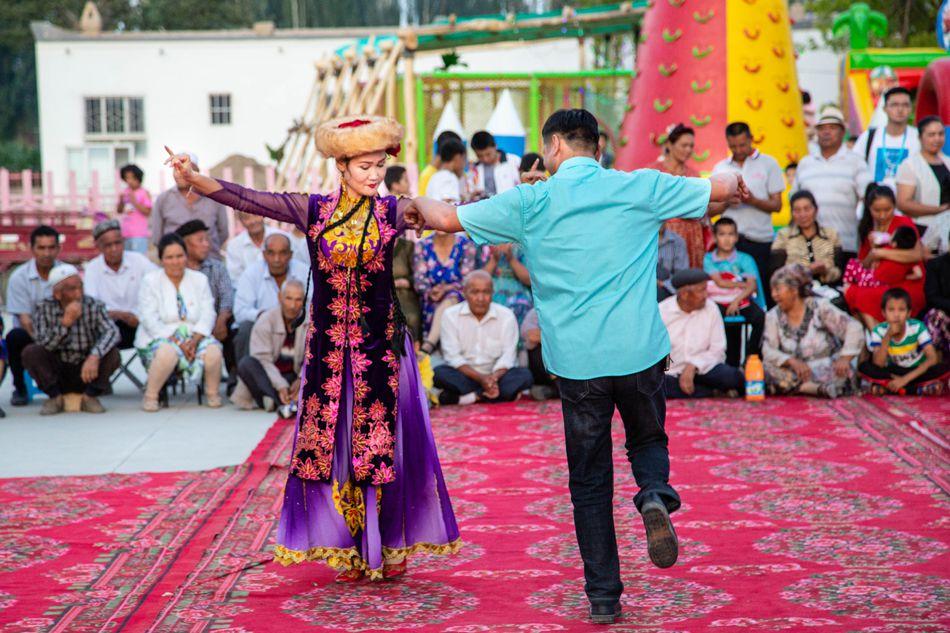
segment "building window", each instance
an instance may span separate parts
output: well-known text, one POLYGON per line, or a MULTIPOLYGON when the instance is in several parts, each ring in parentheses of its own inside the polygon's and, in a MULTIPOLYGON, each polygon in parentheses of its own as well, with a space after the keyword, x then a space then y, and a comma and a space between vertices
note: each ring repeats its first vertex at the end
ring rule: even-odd
POLYGON ((231 125, 231 94, 213 94, 208 97, 210 97, 210 112, 212 125, 231 125))
POLYGON ((85 102, 85 130, 87 136, 122 137, 141 135, 144 133, 144 99, 140 97, 86 97, 85 102))

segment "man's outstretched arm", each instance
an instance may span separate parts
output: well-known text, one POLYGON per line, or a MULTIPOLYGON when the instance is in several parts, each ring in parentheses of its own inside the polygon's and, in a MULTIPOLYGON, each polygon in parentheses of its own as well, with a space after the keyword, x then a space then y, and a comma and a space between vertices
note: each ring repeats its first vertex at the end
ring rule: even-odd
POLYGON ((413 199, 406 208, 404 212, 404 217, 407 225, 417 231, 429 228, 448 233, 462 232, 463 228, 459 220, 456 206, 431 198, 422 196, 413 199))
POLYGON ((711 190, 710 195, 709 210, 715 213, 723 211, 730 206, 748 200, 750 192, 742 177, 732 173, 717 173, 710 177, 711 190))

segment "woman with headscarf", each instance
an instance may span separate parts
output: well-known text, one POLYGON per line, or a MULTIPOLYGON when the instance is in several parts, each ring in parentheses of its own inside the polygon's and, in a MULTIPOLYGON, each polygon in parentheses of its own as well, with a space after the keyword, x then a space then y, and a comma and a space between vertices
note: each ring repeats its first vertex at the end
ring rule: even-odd
POLYGON ((862 327, 857 321, 825 299, 811 296, 812 277, 808 269, 800 264, 791 264, 778 269, 771 278, 771 295, 776 304, 766 315, 763 351, 766 384, 771 393, 814 395, 833 398, 849 392, 853 382, 852 360, 860 354, 863 344, 862 327))

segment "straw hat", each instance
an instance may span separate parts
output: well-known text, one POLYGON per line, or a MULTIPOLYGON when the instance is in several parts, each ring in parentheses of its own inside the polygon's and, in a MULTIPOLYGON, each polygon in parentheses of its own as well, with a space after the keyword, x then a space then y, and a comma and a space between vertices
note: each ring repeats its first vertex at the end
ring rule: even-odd
POLYGON ((400 152, 400 144, 404 133, 402 125, 392 118, 370 115, 356 115, 333 119, 322 123, 315 132, 315 142, 317 150, 327 158, 344 159, 381 151, 394 156, 400 152))

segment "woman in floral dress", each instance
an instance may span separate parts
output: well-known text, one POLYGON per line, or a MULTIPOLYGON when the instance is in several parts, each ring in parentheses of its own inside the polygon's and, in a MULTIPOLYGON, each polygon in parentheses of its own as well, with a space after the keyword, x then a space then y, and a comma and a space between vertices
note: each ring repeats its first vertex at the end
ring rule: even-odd
POLYGON ((465 276, 476 268, 476 247, 470 239, 463 235, 436 232, 423 238, 416 243, 413 267, 415 288, 422 301, 423 315, 423 341, 421 350, 430 355, 439 342, 441 314, 447 308, 462 301, 462 282, 465 276))
POLYGON ((458 528, 444 482, 411 343, 394 296, 392 262, 395 239, 404 231, 403 202, 393 197, 379 197, 377 190, 384 177, 387 154, 397 153, 403 129, 395 120, 374 116, 358 116, 327 121, 315 133, 316 148, 325 156, 334 158, 341 175, 341 189, 329 195, 259 192, 192 172, 186 154, 169 158, 174 168, 198 192, 235 209, 295 225, 307 235, 312 262, 313 290, 298 408, 296 433, 274 558, 283 564, 322 559, 341 572, 336 578, 342 582, 396 577, 406 571, 406 557, 416 552, 452 554, 460 547, 458 528))

